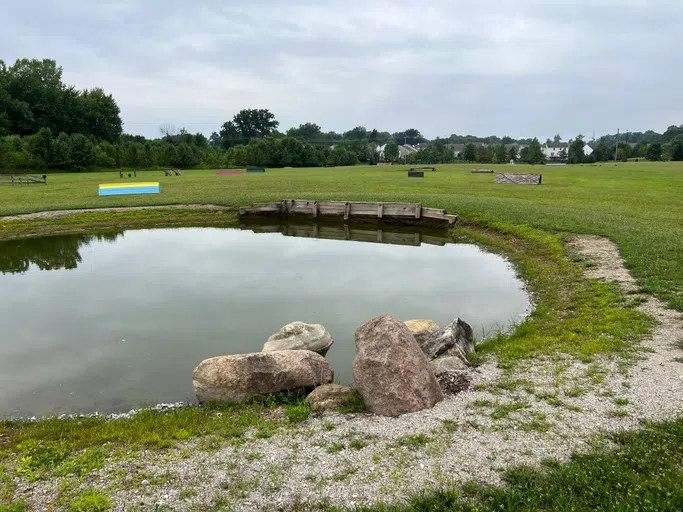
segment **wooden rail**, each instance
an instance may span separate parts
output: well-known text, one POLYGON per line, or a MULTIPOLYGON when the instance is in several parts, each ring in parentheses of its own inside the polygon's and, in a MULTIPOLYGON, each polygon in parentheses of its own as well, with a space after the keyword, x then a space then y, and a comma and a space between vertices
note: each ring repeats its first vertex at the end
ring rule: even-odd
POLYGON ((47 184, 47 176, 45 175, 40 176, 30 175, 8 175, 0 174, 0 184, 22 185, 39 184, 47 184))
POLYGON ((240 217, 274 216, 283 218, 301 216, 342 220, 375 221, 389 222, 412 225, 419 224, 440 227, 447 227, 455 225, 457 221, 457 216, 446 214, 444 210, 433 208, 423 208, 420 203, 353 202, 297 200, 283 200, 277 203, 259 203, 250 207, 240 208, 240 217))

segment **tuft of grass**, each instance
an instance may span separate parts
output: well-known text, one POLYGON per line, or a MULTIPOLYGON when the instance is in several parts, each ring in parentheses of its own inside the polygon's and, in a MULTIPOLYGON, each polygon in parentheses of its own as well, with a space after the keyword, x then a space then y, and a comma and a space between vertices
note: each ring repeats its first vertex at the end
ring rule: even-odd
POLYGON ((513 412, 528 408, 531 405, 527 402, 523 402, 515 401, 517 402, 504 403, 496 405, 494 409, 491 414, 491 418, 498 420, 506 418, 513 412))
POLYGON ((579 386, 575 386, 565 390, 564 393, 565 396, 571 398, 577 398, 585 394, 586 390, 583 388, 579 386))
POLYGON ((614 401, 614 402, 616 406, 625 406, 629 404, 629 400, 625 398, 616 398, 614 401))
POLYGON ((485 407, 489 407, 492 406, 492 402, 490 400, 486 399, 478 399, 468 403, 468 406, 473 407, 481 408, 485 407))
POLYGON ((421 432, 420 434, 410 435, 406 435, 398 437, 395 442, 396 446, 406 447, 411 449, 415 449, 420 448, 426 446, 430 441, 431 443, 431 438, 421 432))
POLYGON ((365 412, 366 408, 364 403, 362 397, 356 392, 345 397, 342 403, 341 407, 341 411, 346 414, 356 413, 360 413, 365 412))
POLYGON ((359 450, 363 448, 369 444, 363 440, 359 439, 355 439, 349 443, 349 447, 350 449, 359 450))
POLYGON ((333 442, 327 450, 328 453, 338 453, 345 449, 345 445, 343 443, 339 442, 333 442))
POLYGON ((69 512, 104 512, 109 511, 112 507, 112 503, 110 499, 99 490, 95 489, 88 489, 77 495, 72 501, 69 507, 69 512))
POLYGON ((607 413, 608 417, 615 418, 621 418, 629 416, 629 412, 623 409, 614 409, 616 410, 611 410, 607 413))
POLYGON ((302 400, 294 404, 290 404, 285 406, 285 413, 290 422, 295 423, 299 423, 309 418, 312 411, 311 407, 306 402, 302 400))

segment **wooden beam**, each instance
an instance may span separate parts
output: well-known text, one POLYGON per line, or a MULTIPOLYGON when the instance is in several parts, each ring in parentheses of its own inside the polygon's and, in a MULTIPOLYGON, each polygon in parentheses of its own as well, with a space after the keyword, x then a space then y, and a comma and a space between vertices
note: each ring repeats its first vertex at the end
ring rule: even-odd
POLYGON ((383 203, 379 203, 377 209, 377 217, 380 219, 382 219, 383 215, 384 204, 383 203))
POLYGON ((345 202, 344 215, 344 220, 348 220, 350 218, 351 210, 351 205, 348 201, 346 204, 345 202))

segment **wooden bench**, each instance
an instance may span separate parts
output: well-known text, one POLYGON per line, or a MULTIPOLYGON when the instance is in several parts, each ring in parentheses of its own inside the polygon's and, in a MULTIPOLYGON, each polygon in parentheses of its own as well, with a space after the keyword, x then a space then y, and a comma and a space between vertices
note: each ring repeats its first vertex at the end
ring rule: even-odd
POLYGON ((40 176, 30 175, 23 175, 9 174, 11 175, 0 174, 0 184, 4 184, 13 185, 17 184, 21 185, 40 184, 47 184, 47 176, 45 175, 40 176))

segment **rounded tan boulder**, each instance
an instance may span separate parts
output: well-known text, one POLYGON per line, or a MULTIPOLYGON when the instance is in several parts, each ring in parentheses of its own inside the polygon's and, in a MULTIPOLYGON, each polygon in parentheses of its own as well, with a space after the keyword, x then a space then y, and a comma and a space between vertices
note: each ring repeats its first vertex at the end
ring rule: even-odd
POLYGON ((436 332, 440 329, 438 325, 434 320, 417 319, 413 320, 408 320, 404 322, 405 324, 413 335, 420 346, 436 332))
POLYGON ((286 350, 309 350, 324 356, 332 345, 334 340, 325 327, 319 324, 308 324, 297 321, 284 326, 271 336, 264 345, 262 352, 268 352, 286 350))
POLYGON ((420 347, 406 325, 401 321, 388 314, 371 320, 356 330, 356 356, 354 361, 353 370, 356 387, 368 410, 376 414, 393 417, 430 408, 443 399, 443 394, 431 368, 420 347))
POLYGON ((328 362, 317 353, 306 350, 286 350, 266 353, 261 352, 255 353, 214 357, 203 361, 193 371, 193 382, 195 393, 199 402, 240 402, 254 396, 264 395, 292 389, 314 387, 333 381, 333 372, 328 362))

